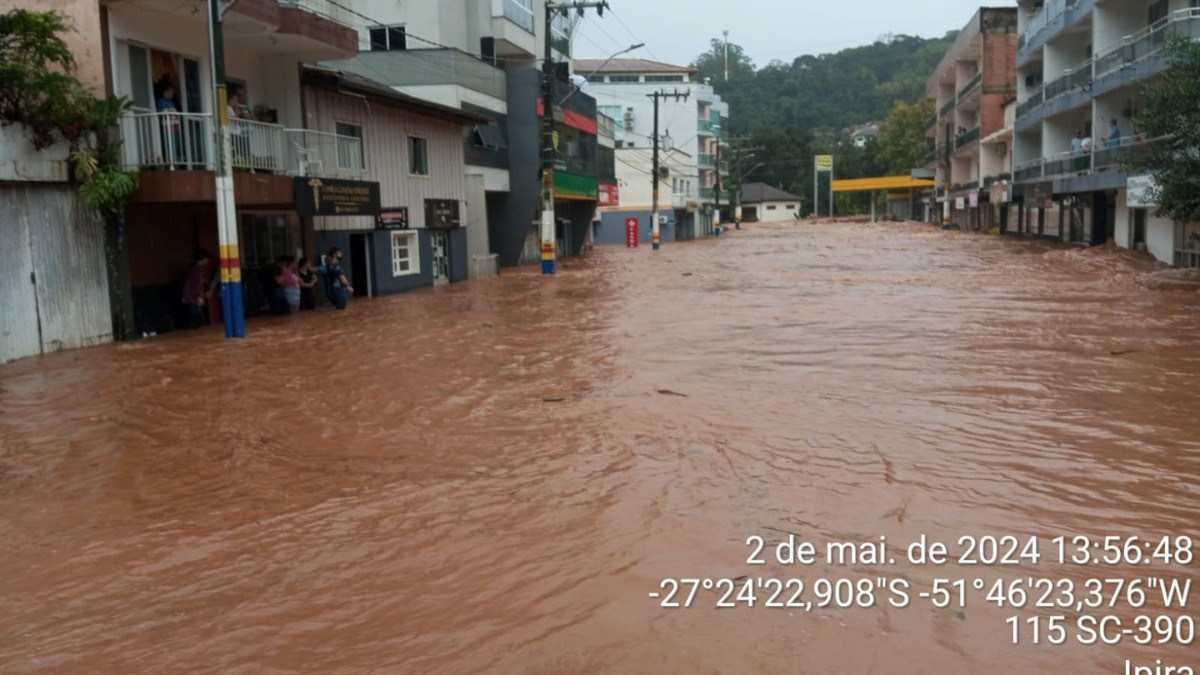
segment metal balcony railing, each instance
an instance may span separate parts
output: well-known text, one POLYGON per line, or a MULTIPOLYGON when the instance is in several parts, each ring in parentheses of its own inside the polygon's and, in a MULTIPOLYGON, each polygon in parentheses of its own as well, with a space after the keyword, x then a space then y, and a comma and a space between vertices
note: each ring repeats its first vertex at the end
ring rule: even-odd
POLYGON ((990 188, 993 184, 1001 183, 1012 180, 1012 175, 1009 173, 1001 173, 1001 174, 986 176, 983 180, 983 188, 990 188))
POLYGON ((975 89, 981 85, 983 73, 979 72, 960 89, 958 93, 958 98, 960 101, 972 93, 975 89))
POLYGON ((1022 182, 1041 179, 1043 176, 1044 164, 1043 159, 1038 159, 1022 163, 1015 167, 1014 175, 1015 181, 1022 182))
POLYGON ((1030 92, 1029 98, 1018 104, 1016 111, 1017 118, 1022 118, 1029 114, 1032 110, 1041 105, 1044 101, 1044 88, 1040 86, 1030 92))
POLYGON ((957 148, 961 148, 979 140, 981 131, 979 127, 975 127, 960 134, 956 137, 955 146, 957 148))
POLYGON ((213 133, 211 115, 203 113, 135 112, 123 117, 119 123, 122 140, 123 163, 126 168, 213 169, 213 133))
POLYGON ((710 168, 715 166, 715 155, 707 153, 698 153, 698 163, 700 167, 710 168))
POLYGON ((1122 166, 1128 162, 1152 151, 1154 145, 1166 140, 1166 137, 1147 139, 1140 135, 1131 137, 1124 137, 1115 141, 1105 142, 1093 150, 1094 156, 1093 167, 1096 171, 1122 166))
POLYGON ((1074 7, 1080 0, 1047 0, 1042 8, 1027 22, 1023 33, 1018 40, 1018 49, 1023 48, 1051 22, 1066 12, 1068 8, 1074 7))
POLYGON ((1092 154, 1090 150, 1085 151, 1081 150, 1061 153, 1045 159, 1044 177, 1085 173, 1091 170, 1092 154))
POLYGON ((302 129, 287 129, 288 171, 294 175, 307 176, 311 175, 332 177, 355 178, 362 176, 366 171, 361 139, 333 133, 302 129))
MULTIPOLYGON (((363 151, 360 139, 326 132, 285 128, 279 125, 238 118, 230 120, 231 156, 232 166, 237 169, 289 174, 356 177, 364 173, 363 151)), ((211 170, 215 168, 215 140, 211 114, 205 113, 135 112, 123 117, 119 124, 122 140, 123 165, 131 170, 145 168, 211 170)))
POLYGON ((940 108, 939 113, 943 116, 948 114, 953 111, 956 106, 957 102, 954 98, 948 101, 940 108))
POLYGON ((701 118, 698 121, 698 130, 701 134, 708 135, 713 135, 714 129, 714 125, 711 119, 701 118))
POLYGON ((1046 84, 1043 89, 1043 100, 1048 101, 1074 90, 1086 88, 1092 81, 1092 61, 1090 60, 1073 69, 1066 71, 1064 75, 1046 84))
POLYGON ((1099 54, 1096 59, 1095 75, 1097 78, 1138 62, 1161 51, 1170 36, 1178 35, 1193 40, 1200 40, 1200 8, 1190 8, 1173 12, 1165 18, 1129 36, 1122 38, 1120 45, 1099 54))

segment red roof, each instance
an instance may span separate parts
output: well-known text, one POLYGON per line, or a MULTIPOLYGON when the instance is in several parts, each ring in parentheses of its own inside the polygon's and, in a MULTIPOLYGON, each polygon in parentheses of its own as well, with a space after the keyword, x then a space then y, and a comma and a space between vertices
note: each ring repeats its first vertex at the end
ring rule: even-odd
POLYGON ((687 66, 679 66, 651 60, 641 59, 613 59, 606 63, 606 59, 574 59, 574 71, 581 74, 596 73, 654 73, 693 74, 699 71, 687 66))

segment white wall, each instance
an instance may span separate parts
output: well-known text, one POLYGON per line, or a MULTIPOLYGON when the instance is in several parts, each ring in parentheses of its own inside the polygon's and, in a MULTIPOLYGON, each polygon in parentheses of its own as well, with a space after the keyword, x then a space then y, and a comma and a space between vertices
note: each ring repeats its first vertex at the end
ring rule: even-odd
POLYGON ((1174 258, 1174 242, 1175 224, 1170 218, 1156 216, 1152 209, 1147 213, 1146 236, 1147 249, 1159 261, 1169 264, 1173 264, 1174 258))
POLYGON ((1095 54, 1100 55, 1121 44, 1123 37, 1135 33, 1147 24, 1149 2, 1145 0, 1118 0, 1105 3, 1097 3, 1093 18, 1093 33, 1095 37, 1095 54))
POLYGON ((774 201, 755 204, 744 204, 742 208, 749 207, 757 207, 757 213, 759 222, 772 222, 793 221, 799 216, 800 200, 787 202, 783 201, 774 201))
POLYGON ((68 180, 69 145, 61 142, 38 151, 34 148, 27 130, 23 125, 13 125, 0 126, 0 181, 40 181, 63 182, 68 180))
POLYGON ((1131 236, 1131 232, 1132 220, 1129 208, 1127 206, 1127 191, 1123 189, 1117 191, 1115 203, 1114 234, 1114 240, 1118 247, 1124 248, 1128 248, 1131 236))

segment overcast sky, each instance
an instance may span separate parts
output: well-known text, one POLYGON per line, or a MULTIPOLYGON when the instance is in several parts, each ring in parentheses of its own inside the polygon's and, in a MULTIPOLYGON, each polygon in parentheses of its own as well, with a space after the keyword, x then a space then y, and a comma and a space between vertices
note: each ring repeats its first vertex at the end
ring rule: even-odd
POLYGON ((711 38, 720 37, 722 30, 730 30, 730 41, 743 46, 759 68, 775 58, 786 62, 803 54, 819 54, 867 44, 888 33, 934 37, 962 27, 982 4, 993 6, 1015 6, 1015 0, 1000 0, 981 4, 980 0, 919 0, 907 2, 896 0, 609 0, 612 10, 601 20, 592 11, 574 42, 575 56, 604 58, 635 43, 644 41, 648 46, 632 55, 686 65, 707 48, 711 38))

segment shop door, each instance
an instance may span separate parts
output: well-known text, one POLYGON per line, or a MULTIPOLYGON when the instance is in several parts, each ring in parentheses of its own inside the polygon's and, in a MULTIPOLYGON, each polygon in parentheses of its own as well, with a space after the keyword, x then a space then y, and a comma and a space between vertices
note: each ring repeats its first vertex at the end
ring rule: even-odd
POLYGON ((449 280, 449 250, 448 233, 445 231, 432 231, 431 236, 432 254, 433 262, 432 266, 433 280, 435 284, 447 283, 449 280))
POLYGON ((351 234, 350 239, 350 250, 351 276, 350 281, 354 289, 354 296, 359 297, 368 297, 372 295, 371 282, 372 278, 370 262, 371 258, 371 236, 367 234, 351 234))

